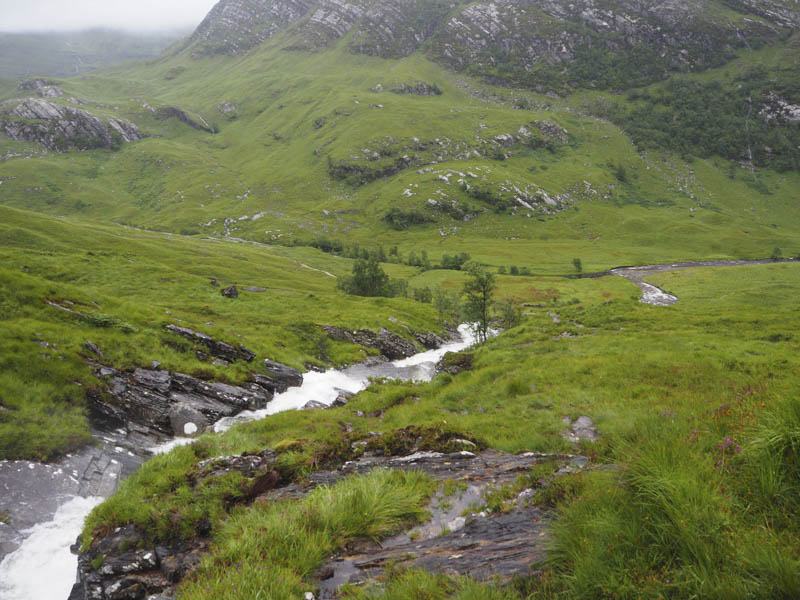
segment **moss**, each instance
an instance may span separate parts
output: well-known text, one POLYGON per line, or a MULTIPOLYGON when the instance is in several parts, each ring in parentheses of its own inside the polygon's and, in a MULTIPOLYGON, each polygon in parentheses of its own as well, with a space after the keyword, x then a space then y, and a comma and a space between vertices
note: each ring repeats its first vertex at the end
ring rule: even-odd
POLYGON ((486 443, 478 438, 468 433, 452 428, 436 425, 428 425, 426 426, 411 426, 395 430, 369 439, 367 443, 367 450, 385 456, 404 456, 419 451, 426 451, 447 453, 465 450, 480 450, 486 448, 486 443))

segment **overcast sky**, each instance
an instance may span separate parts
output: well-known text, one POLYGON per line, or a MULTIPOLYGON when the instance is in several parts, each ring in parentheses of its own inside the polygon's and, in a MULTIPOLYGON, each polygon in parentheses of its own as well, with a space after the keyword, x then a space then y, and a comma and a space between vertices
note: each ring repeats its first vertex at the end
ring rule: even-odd
POLYGON ((197 26, 218 0, 0 0, 0 32, 70 31, 99 26, 137 31, 141 30, 154 31, 197 26))

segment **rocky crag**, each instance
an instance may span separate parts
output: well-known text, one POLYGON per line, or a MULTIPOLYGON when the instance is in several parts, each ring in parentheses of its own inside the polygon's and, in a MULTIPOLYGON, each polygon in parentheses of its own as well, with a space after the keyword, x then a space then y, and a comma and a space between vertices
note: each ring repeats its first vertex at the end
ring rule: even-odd
MULTIPOLYGON (((8 101, 0 105, 0 131, 13 140, 38 143, 50 150, 60 152, 72 150, 86 150, 95 148, 116 149, 123 143, 137 141, 144 137, 136 125, 127 120, 111 117, 101 118, 83 109, 54 103, 42 97, 8 101)), ((40 86, 36 88, 40 95, 51 99, 58 88, 45 86, 40 86)))
POLYGON ((800 24, 800 11, 795 3, 772 0, 765 2, 703 0, 695 3, 684 0, 655 1, 569 0, 519 0, 466 2, 437 0, 392 0, 385 2, 326 0, 224 0, 215 7, 186 44, 195 56, 211 54, 243 54, 284 32, 286 36, 279 41, 286 49, 312 51, 330 46, 347 35, 350 52, 390 58, 405 57, 419 50, 452 69, 486 76, 499 82, 525 83, 528 75, 553 69, 551 75, 568 68, 568 78, 580 85, 595 85, 591 71, 599 57, 625 67, 631 82, 656 81, 673 71, 698 71, 726 63, 740 50, 776 43, 800 24))

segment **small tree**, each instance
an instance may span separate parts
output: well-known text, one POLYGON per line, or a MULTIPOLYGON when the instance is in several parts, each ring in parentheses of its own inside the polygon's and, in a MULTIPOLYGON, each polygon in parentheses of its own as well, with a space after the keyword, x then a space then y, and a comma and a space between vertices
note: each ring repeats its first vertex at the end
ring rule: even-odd
POLYGON ((580 258, 573 258, 572 263, 577 273, 581 273, 582 271, 582 262, 580 258))
POLYGON ((519 304, 511 299, 506 299, 497 303, 497 307, 500 324, 504 329, 510 329, 519 325, 520 325, 522 318, 522 310, 519 304))
POLYGON ((493 302, 493 297, 496 286, 494 275, 484 269, 479 265, 472 263, 465 268, 469 273, 471 278, 464 285, 462 293, 465 297, 464 306, 464 314, 467 320, 471 323, 479 342, 485 342, 488 337, 491 310, 493 302))
POLYGON ((770 258, 775 261, 780 260, 782 257, 782 251, 780 247, 776 246, 773 250, 770 258))
POLYGON ((451 325, 455 325, 460 313, 459 295, 455 292, 439 288, 433 291, 433 305, 439 316, 440 320, 443 326, 451 325))

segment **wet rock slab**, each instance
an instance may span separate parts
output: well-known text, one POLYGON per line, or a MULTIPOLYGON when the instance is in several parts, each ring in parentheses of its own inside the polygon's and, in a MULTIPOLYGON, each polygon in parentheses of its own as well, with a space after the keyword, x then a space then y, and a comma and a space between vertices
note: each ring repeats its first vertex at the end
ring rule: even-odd
POLYGON ((367 552, 338 558, 321 571, 322 576, 329 576, 320 582, 320 599, 335 599, 337 589, 346 584, 361 583, 369 579, 385 575, 387 568, 413 568, 455 576, 466 575, 479 580, 498 578, 504 581, 530 572, 531 566, 545 557, 545 542, 549 532, 548 522, 543 512, 534 507, 523 507, 505 514, 475 518, 459 531, 419 541, 385 547, 365 548, 367 552))
MULTIPOLYGON (((321 600, 336 598, 338 588, 346 584, 355 584, 386 575, 387 568, 414 568, 451 575, 467 575, 480 580, 498 578, 503 581, 529 573, 532 565, 545 557, 545 544, 549 530, 548 516, 541 509, 525 504, 534 491, 522 492, 513 511, 497 515, 486 511, 461 517, 464 510, 482 504, 482 496, 487 489, 510 484, 535 465, 545 462, 561 465, 560 472, 573 472, 586 466, 588 460, 582 456, 529 453, 521 455, 510 455, 494 451, 479 454, 463 451, 455 453, 418 452, 409 456, 392 458, 369 458, 345 464, 341 473, 364 472, 379 466, 411 470, 422 470, 439 480, 454 480, 461 483, 461 491, 443 501, 437 498, 430 504, 431 520, 379 544, 367 543, 354 548, 351 552, 337 557, 318 571, 321 600)), ((317 480, 331 478, 331 474, 318 473, 317 480)), ((284 490, 275 490, 273 494, 279 494, 284 490)))

